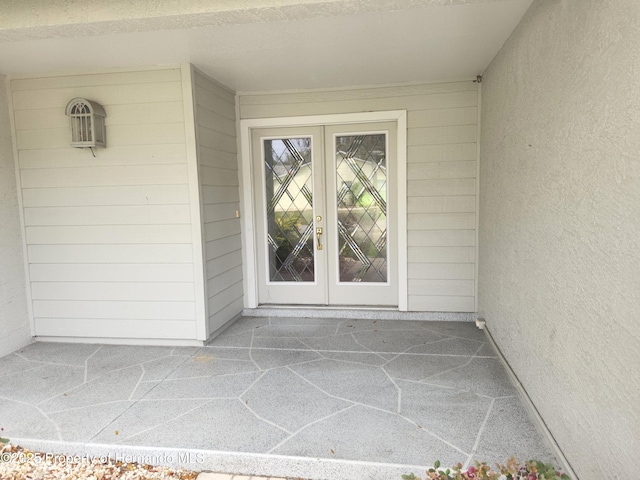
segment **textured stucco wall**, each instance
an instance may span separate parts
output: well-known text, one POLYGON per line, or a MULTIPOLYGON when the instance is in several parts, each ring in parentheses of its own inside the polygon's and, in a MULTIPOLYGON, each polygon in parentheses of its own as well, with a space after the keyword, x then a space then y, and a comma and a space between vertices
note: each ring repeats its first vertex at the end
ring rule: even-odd
POLYGON ((31 341, 25 292, 26 287, 17 195, 15 168, 8 109, 6 81, 4 76, 0 76, 0 357, 9 353, 23 346, 31 341))
POLYGON ((497 342, 581 480, 635 478, 640 458, 640 4, 637 0, 537 0, 485 73, 483 83, 480 193, 480 220, 479 309, 497 342))

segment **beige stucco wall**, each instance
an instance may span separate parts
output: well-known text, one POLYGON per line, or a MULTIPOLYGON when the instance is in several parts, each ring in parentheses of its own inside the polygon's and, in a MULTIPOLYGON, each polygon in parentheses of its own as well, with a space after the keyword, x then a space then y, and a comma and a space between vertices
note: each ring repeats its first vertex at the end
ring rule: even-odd
POLYGON ((581 480, 635 478, 640 458, 640 187, 640 3, 635 0, 537 0, 485 73, 483 82, 480 193, 479 309, 495 339, 581 480))
POLYGON ((17 197, 16 180, 7 97, 6 78, 0 75, 0 236, 0 357, 9 353, 23 346, 31 341, 30 330, 25 292, 26 287, 18 203, 17 197))

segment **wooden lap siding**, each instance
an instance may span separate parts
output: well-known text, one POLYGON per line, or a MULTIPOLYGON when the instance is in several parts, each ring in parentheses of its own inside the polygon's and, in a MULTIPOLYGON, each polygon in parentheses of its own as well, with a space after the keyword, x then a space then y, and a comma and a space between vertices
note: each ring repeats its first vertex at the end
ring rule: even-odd
POLYGON ((477 136, 478 98, 477 85, 471 81, 439 84, 324 91, 283 94, 246 94, 239 97, 241 119, 347 113, 404 109, 408 110, 408 206, 408 309, 414 311, 474 312, 475 308, 475 271, 477 136))
POLYGON ((242 259, 240 219, 235 216, 239 208, 239 189, 235 110, 235 95, 206 76, 196 70, 194 74, 195 115, 196 121, 199 178, 201 194, 204 249, 208 322, 208 330, 211 334, 242 311, 243 307, 242 259))
POLYGON ((196 339, 193 252, 181 69, 169 69, 17 79, 11 82, 33 310, 36 336, 196 339), (69 148, 70 134, 65 105, 73 97, 84 97, 102 104, 107 112, 107 148, 97 148, 95 159, 89 150, 69 148))

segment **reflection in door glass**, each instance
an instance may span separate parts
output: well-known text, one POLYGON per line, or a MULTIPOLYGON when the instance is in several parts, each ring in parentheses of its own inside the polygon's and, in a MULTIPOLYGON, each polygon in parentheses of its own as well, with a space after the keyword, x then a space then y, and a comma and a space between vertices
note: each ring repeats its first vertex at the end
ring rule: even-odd
POLYGON ((311 138, 286 138, 286 139, 263 140, 266 187, 267 238, 269 255, 269 282, 313 282, 315 277, 314 264, 313 219, 313 182, 311 166, 311 138))
POLYGON ((339 250, 339 282, 387 282, 387 187, 386 134, 369 134, 362 135, 337 136, 335 140, 339 250))

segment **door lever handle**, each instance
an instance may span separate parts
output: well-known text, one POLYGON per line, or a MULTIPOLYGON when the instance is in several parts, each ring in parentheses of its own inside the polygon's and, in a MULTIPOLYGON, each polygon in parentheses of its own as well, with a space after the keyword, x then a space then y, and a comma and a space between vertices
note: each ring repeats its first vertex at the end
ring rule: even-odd
POLYGON ((317 245, 317 250, 322 250, 323 248, 322 244, 321 243, 321 236, 323 232, 323 228, 319 227, 317 229, 316 227, 317 245))

